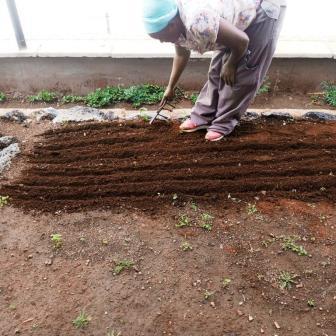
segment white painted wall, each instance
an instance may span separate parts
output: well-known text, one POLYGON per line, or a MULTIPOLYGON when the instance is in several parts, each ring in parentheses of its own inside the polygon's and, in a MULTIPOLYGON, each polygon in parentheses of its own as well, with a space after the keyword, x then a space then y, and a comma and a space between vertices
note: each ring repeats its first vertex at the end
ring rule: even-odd
MULTIPOLYGON (((16 0, 17 5, 28 44, 56 43, 57 48, 62 48, 62 40, 69 49, 69 40, 83 40, 83 44, 88 40, 98 41, 133 39, 139 40, 147 38, 143 30, 141 19, 141 0, 21 0, 16 0)), ((321 0, 317 1, 307 0, 288 0, 288 10, 281 38, 283 40, 331 40, 336 41, 336 25, 335 21, 336 5, 336 0, 321 0)), ((15 39, 9 18, 5 0, 0 0, 0 39, 3 43, 1 49, 15 47, 15 39)))

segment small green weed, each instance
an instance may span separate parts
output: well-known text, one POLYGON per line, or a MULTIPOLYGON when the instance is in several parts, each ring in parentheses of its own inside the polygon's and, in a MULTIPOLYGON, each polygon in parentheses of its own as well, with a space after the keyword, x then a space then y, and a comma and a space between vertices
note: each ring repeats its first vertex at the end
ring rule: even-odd
POLYGON ((212 230, 213 222, 214 217, 207 213, 203 213, 202 215, 201 213, 201 225, 200 223, 201 228, 206 229, 204 230, 210 231, 212 230))
POLYGON ((181 247, 182 250, 186 252, 186 251, 190 251, 194 249, 193 248, 192 245, 188 242, 183 242, 180 247, 181 247))
POLYGON ((4 92, 0 91, 0 102, 2 102, 6 101, 6 96, 4 92))
POLYGON ((293 237, 285 237, 282 246, 283 249, 287 251, 287 250, 291 250, 292 251, 300 256, 308 256, 308 254, 306 250, 305 250, 303 246, 296 244, 296 239, 293 237))
POLYGON ((56 234, 52 234, 51 236, 51 240, 55 249, 59 249, 62 246, 63 242, 62 235, 57 233, 56 234))
POLYGON ((307 300, 307 305, 312 308, 316 306, 315 300, 311 298, 307 300))
POLYGON ((86 99, 86 97, 82 96, 68 95, 66 95, 62 97, 62 103, 66 104, 71 103, 84 103, 86 99))
POLYGON ((331 83, 325 82, 321 84, 324 91, 324 99, 326 103, 333 107, 336 107, 336 85, 331 83))
POLYGON ((225 288, 226 288, 231 284, 232 280, 229 278, 224 278, 222 282, 222 286, 225 288))
POLYGON ((291 289, 293 284, 295 284, 295 280, 296 276, 286 271, 284 271, 280 273, 279 280, 279 285, 281 289, 291 289))
POLYGON ((177 228, 181 228, 191 226, 191 222, 188 216, 186 215, 181 215, 179 218, 178 223, 176 225, 177 228))
POLYGON ((269 93, 271 88, 271 84, 266 78, 266 80, 262 85, 258 91, 257 95, 258 93, 258 95, 263 94, 269 93))
POLYGON ((81 311, 79 315, 72 321, 73 325, 78 329, 86 327, 91 319, 85 312, 81 311))
POLYGON ((190 95, 190 99, 193 105, 195 105, 197 101, 199 95, 194 93, 190 95))
POLYGON ((254 204, 248 203, 247 207, 247 211, 248 215, 252 215, 256 213, 258 210, 256 204, 254 204))
POLYGON ((85 101, 88 106, 98 108, 107 106, 112 105, 118 102, 121 102, 124 98, 124 89, 120 87, 108 87, 104 88, 100 88, 92 92, 87 95, 85 101))
POLYGON ((208 300, 214 296, 215 292, 211 292, 207 290, 204 292, 204 299, 207 300, 208 300))
POLYGON ((57 94, 46 90, 42 90, 36 95, 28 96, 28 101, 31 102, 44 102, 49 103, 57 100, 57 94))
POLYGON ((116 275, 120 274, 120 273, 126 269, 127 269, 131 268, 134 264, 134 262, 129 260, 123 260, 119 262, 118 262, 115 267, 113 271, 113 274, 116 275))
POLYGON ((8 205, 9 201, 9 196, 0 196, 0 208, 4 207, 4 206, 8 205))

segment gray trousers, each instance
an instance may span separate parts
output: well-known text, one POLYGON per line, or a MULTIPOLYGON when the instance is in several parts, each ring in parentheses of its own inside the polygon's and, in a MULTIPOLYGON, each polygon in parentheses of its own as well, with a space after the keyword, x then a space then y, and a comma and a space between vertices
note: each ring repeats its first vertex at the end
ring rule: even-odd
POLYGON ((210 124, 209 130, 215 131, 225 135, 230 134, 234 129, 256 95, 263 82, 272 60, 284 18, 286 7, 281 7, 279 18, 277 19, 270 18, 263 9, 259 6, 256 18, 253 22, 245 31, 250 40, 248 51, 238 64, 236 76, 236 81, 233 87, 226 85, 220 75, 223 62, 225 62, 230 52, 228 49, 219 50, 215 52, 211 62, 208 75, 208 79, 200 94, 191 114, 191 120, 197 124, 210 124))

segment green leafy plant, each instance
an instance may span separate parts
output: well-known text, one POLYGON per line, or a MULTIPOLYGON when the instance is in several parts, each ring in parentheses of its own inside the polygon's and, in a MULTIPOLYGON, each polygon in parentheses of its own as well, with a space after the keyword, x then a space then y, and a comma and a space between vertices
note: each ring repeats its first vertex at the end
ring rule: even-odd
POLYGON ((199 95, 194 93, 190 95, 190 99, 193 105, 195 105, 197 101, 199 95))
POLYGON ((86 101, 86 97, 80 96, 70 95, 66 95, 62 97, 62 103, 66 104, 69 103, 82 103, 86 101))
POLYGON ((188 216, 186 215, 182 215, 179 217, 178 224, 177 222, 176 227, 181 228, 191 226, 191 222, 188 216))
POLYGON ((108 87, 104 88, 100 88, 88 94, 85 99, 86 104, 89 106, 97 108, 103 107, 114 104, 118 102, 121 102, 124 98, 124 89, 120 87, 108 87))
POLYGON ((119 262, 118 262, 115 267, 113 271, 113 274, 116 275, 120 274, 120 273, 126 269, 127 269, 131 268, 134 264, 134 262, 129 260, 123 260, 119 262))
POLYGON ((258 91, 258 95, 263 94, 269 93, 271 88, 271 83, 266 79, 259 89, 258 91))
POLYGON ((279 285, 281 289, 291 289, 293 284, 295 284, 295 281, 296 275, 291 274, 290 272, 284 271, 280 273, 279 278, 279 285))
POLYGON ((225 288, 226 288, 231 284, 232 280, 229 278, 224 278, 222 282, 222 286, 225 288))
POLYGON ((51 240, 55 249, 59 249, 62 246, 63 242, 62 235, 57 233, 56 234, 52 234, 51 236, 51 240))
POLYGON ((305 250, 303 246, 296 244, 296 239, 293 237, 285 237, 283 242, 282 247, 284 250, 290 250, 299 255, 300 256, 308 256, 308 254, 306 250, 305 250))
POLYGON ((162 100, 164 92, 164 88, 161 87, 156 85, 144 84, 146 85, 142 85, 132 86, 124 90, 124 100, 133 104, 134 107, 139 107, 144 104, 154 104, 159 102, 162 100))
POLYGON ((258 211, 257 208, 256 204, 254 204, 248 203, 247 207, 247 211, 248 215, 250 215, 254 214, 258 211))
POLYGON ((81 311, 79 315, 72 321, 73 325, 78 329, 86 327, 91 319, 92 318, 85 313, 86 312, 81 311))
POLYGON ((333 107, 336 107, 336 85, 328 82, 325 82, 321 84, 324 91, 324 99, 326 103, 333 107))
POLYGON ((0 102, 4 102, 6 100, 6 96, 4 92, 0 91, 0 102))
POLYGON ((4 206, 8 205, 9 201, 9 196, 1 196, 0 194, 0 208, 4 207, 4 206))
POLYGON ((186 252, 186 251, 190 251, 194 249, 193 248, 192 245, 188 242, 183 242, 181 245, 181 249, 186 252))
POLYGON ((45 102, 49 103, 57 100, 57 94, 46 90, 42 90, 36 95, 28 96, 28 101, 31 102, 45 102))
POLYGON ((212 229, 213 221, 214 217, 207 213, 203 213, 202 215, 201 213, 201 222, 200 226, 204 229, 208 231, 211 231, 212 229))

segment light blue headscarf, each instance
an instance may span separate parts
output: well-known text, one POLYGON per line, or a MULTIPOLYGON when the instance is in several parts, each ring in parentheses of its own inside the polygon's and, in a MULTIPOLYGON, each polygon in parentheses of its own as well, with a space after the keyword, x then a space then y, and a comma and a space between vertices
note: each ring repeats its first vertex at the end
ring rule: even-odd
POLYGON ((169 22, 175 17, 178 11, 176 0, 143 0, 143 19, 146 30, 148 34, 155 33, 159 32, 168 26, 169 22))

